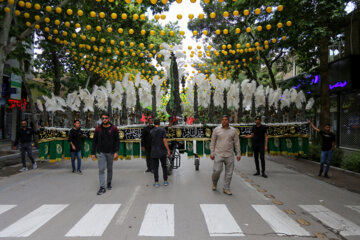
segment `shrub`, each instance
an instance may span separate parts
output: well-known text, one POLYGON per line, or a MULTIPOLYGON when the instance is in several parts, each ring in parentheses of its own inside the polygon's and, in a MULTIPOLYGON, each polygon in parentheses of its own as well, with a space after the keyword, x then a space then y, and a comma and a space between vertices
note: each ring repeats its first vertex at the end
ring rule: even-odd
POLYGON ((339 148, 335 148, 332 155, 331 165, 337 167, 341 167, 343 160, 344 154, 343 150, 339 148))
POLYGON ((309 144, 309 156, 308 154, 309 159, 313 161, 320 162, 321 152, 321 146, 318 144, 309 144))
POLYGON ((360 153, 358 152, 350 154, 347 156, 346 156, 342 164, 342 168, 346 169, 351 171, 358 172, 360 173, 360 153))

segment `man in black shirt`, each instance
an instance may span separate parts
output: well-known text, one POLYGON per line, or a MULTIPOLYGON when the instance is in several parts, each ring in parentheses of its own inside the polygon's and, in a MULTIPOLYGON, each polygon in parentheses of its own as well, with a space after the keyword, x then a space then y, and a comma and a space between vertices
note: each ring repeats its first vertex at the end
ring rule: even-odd
POLYGON ((159 160, 160 160, 163 171, 164 185, 167 186, 168 184, 167 177, 168 179, 167 166, 166 164, 167 156, 170 156, 170 150, 167 142, 165 129, 159 127, 160 125, 160 120, 155 118, 154 123, 155 127, 151 130, 150 134, 151 136, 151 154, 153 170, 155 182, 154 186, 159 188, 159 182, 158 184, 159 179, 158 172, 159 164, 159 160))
POLYGON ((326 124, 323 131, 315 127, 309 119, 309 123, 312 128, 319 133, 322 138, 321 161, 320 159, 320 170, 318 176, 321 176, 323 172, 323 168, 325 161, 327 165, 325 171, 324 177, 329 178, 328 173, 332 156, 332 153, 335 147, 335 134, 331 132, 330 131, 331 124, 326 124))
POLYGON ((96 195, 101 195, 106 192, 105 187, 105 170, 107 167, 107 186, 108 190, 112 190, 111 180, 112 182, 113 166, 113 160, 118 157, 119 143, 119 137, 118 130, 116 126, 110 123, 110 117, 106 112, 101 115, 102 124, 97 126, 95 130, 92 146, 92 159, 95 160, 95 153, 97 153, 98 161, 99 172, 100 188, 96 195))
POLYGON ((81 124, 79 120, 75 120, 74 123, 74 129, 73 127, 70 131, 68 140, 70 144, 71 161, 72 165, 72 171, 73 173, 77 172, 80 174, 82 174, 81 167, 81 141, 82 133, 80 127, 81 124), (77 165, 77 170, 75 167, 75 157, 77 157, 78 164, 77 165))
POLYGON ((26 151, 33 165, 33 169, 37 169, 37 165, 32 155, 32 146, 31 141, 32 143, 32 137, 35 133, 35 131, 31 128, 26 126, 28 125, 27 120, 22 120, 21 123, 21 127, 18 131, 16 137, 13 148, 14 148, 14 151, 18 145, 19 141, 20 143, 21 158, 23 166, 19 171, 27 171, 28 169, 26 165, 26 151))
POLYGON ((151 116, 147 118, 147 123, 148 125, 143 129, 141 141, 142 149, 145 151, 146 157, 147 170, 144 172, 152 172, 151 159, 151 139, 150 132, 153 127, 152 123, 152 119, 151 116))
POLYGON ((256 172, 254 176, 260 175, 260 171, 259 162, 258 158, 260 153, 262 176, 267 179, 267 175, 265 173, 265 153, 268 149, 268 139, 267 128, 266 126, 261 124, 261 118, 262 117, 258 116, 255 119, 255 124, 257 124, 253 126, 251 131, 251 135, 244 137, 247 138, 252 138, 252 144, 254 157, 256 168, 256 172))

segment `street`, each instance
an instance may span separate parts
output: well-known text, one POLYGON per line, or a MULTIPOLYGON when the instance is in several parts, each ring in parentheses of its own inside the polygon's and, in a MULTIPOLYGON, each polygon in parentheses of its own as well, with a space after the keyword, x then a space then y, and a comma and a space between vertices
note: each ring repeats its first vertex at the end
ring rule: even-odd
MULTIPOLYGON (((333 186, 314 177, 299 173, 273 161, 267 161, 267 179, 253 175, 255 167, 252 158, 244 157, 236 164, 231 185, 232 197, 222 193, 223 173, 219 181, 217 191, 211 191, 212 160, 202 156, 200 163, 200 171, 195 171, 193 159, 189 159, 183 154, 180 168, 173 171, 173 175, 169 177, 169 186, 164 186, 160 169, 160 188, 153 188, 153 174, 145 172, 145 159, 114 161, 113 188, 100 197, 96 195, 99 185, 97 163, 90 160, 83 162, 83 175, 72 173, 70 161, 64 161, 52 164, 39 164, 39 168, 0 179, 0 238, 6 239, 86 239, 160 239, 245 239, 253 240, 270 239, 360 239, 360 194, 333 186)), ((314 169, 315 175, 319 169, 314 169)))

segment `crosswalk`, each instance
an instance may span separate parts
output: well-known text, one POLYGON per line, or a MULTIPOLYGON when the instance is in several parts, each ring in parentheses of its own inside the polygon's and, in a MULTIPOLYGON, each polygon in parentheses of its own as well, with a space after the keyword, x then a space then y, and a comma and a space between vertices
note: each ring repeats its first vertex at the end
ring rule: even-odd
MULTIPOLYGON (((115 204, 94 204, 75 224, 64 236, 67 237, 101 237, 109 226, 114 223, 114 218, 121 208, 120 202, 115 204)), ((152 237, 176 237, 176 210, 175 204, 148 204, 145 211, 138 234, 139 237, 145 236, 152 237)), ((0 238, 19 237, 29 237, 56 217, 60 213, 67 208, 72 208, 67 204, 44 204, 14 222, 0 231, 0 238)), ((199 204, 199 213, 201 212, 210 237, 246 236, 247 233, 243 232, 238 223, 240 219, 236 219, 228 208, 226 204, 199 204)), ((276 205, 257 205, 253 204, 250 208, 254 210, 259 217, 271 228, 274 234, 292 236, 312 236, 313 234, 309 232, 295 220, 276 205)), ((352 221, 321 205, 299 205, 300 208, 313 217, 337 232, 344 237, 355 236, 360 236, 360 227, 352 221)), ((0 205, 0 222, 5 213, 11 213, 12 210, 16 209, 17 205, 0 205)), ((360 206, 356 205, 346 205, 345 207, 354 211, 355 215, 359 213, 360 206)))

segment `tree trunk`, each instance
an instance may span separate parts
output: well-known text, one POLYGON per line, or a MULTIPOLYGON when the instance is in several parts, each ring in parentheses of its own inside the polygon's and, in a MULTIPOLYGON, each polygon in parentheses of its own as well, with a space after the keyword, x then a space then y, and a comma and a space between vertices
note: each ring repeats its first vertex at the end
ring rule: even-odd
POLYGON ((54 66, 54 77, 53 81, 54 87, 54 94, 55 96, 59 96, 60 94, 61 84, 60 79, 61 81, 60 64, 61 64, 58 58, 56 51, 52 50, 51 50, 53 66, 54 66))
POLYGON ((214 105, 214 91, 215 91, 213 87, 211 87, 210 103, 209 108, 208 119, 209 117, 209 123, 214 123, 214 108, 215 110, 214 105))
POLYGON ((196 123, 199 121, 198 104, 198 87, 195 83, 194 90, 194 116, 196 123))
POLYGON ((319 52, 320 50, 320 128, 323 128, 325 124, 330 123, 330 92, 329 88, 328 69, 328 50, 329 40, 326 36, 320 40, 319 52))
POLYGON ((243 97, 241 91, 241 84, 239 88, 240 89, 239 92, 239 102, 238 117, 238 122, 240 123, 242 122, 243 108, 243 97))
POLYGON ((151 115, 154 120, 157 116, 156 111, 156 86, 154 85, 153 84, 151 89, 152 93, 152 111, 151 115))

